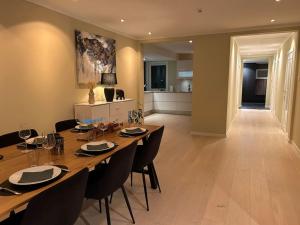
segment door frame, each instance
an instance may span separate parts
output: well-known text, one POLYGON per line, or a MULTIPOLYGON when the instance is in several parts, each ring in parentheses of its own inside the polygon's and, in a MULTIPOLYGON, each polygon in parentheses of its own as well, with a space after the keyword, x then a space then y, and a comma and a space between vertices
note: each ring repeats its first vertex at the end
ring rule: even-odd
POLYGON ((284 87, 284 91, 287 90, 287 102, 284 100, 286 100, 285 96, 283 99, 283 103, 281 123, 282 129, 286 135, 290 138, 291 132, 291 126, 292 114, 293 106, 294 94, 293 96, 294 90, 295 77, 296 57, 296 53, 295 49, 290 49, 286 55, 287 59, 286 67, 285 72, 284 87), (290 58, 292 60, 290 68, 288 68, 290 58), (287 75, 289 73, 290 73, 289 78, 287 75), (288 70, 290 69, 290 72, 288 70), (289 80, 286 79, 290 78, 289 79, 289 80), (288 85, 287 87, 285 86, 288 85))

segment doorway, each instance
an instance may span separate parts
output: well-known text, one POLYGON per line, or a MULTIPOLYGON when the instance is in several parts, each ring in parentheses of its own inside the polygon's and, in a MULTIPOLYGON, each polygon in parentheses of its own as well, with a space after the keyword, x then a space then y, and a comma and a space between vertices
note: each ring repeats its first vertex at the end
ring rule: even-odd
POLYGON ((263 60, 254 62, 245 61, 243 65, 243 72, 242 95, 242 101, 241 108, 256 109, 266 109, 266 100, 268 80, 268 73, 269 75, 268 69, 269 65, 268 64, 268 60, 263 60))

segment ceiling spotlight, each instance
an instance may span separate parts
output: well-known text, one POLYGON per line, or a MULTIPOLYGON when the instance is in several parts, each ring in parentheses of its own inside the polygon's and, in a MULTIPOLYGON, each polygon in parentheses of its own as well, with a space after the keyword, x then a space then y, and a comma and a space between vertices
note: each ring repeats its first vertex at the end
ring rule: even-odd
POLYGON ((271 19, 270 22, 273 23, 277 21, 275 19, 271 19))
POLYGON ((120 20, 122 23, 126 21, 123 19, 120 20))
POLYGON ((152 32, 148 32, 148 35, 152 35, 152 32))
POLYGON ((275 2, 281 2, 281 0, 275 0, 275 2))
POLYGON ((189 43, 193 43, 193 41, 191 40, 189 40, 189 43))

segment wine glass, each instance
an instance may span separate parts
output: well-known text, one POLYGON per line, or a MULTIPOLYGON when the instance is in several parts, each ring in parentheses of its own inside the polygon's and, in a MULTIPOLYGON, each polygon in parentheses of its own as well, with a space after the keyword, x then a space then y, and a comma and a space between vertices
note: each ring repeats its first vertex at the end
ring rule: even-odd
POLYGON ((27 144, 26 140, 31 136, 31 129, 26 126, 28 125, 24 124, 21 124, 20 126, 19 133, 19 137, 24 140, 25 144, 25 151, 27 148, 27 144))
POLYGON ((99 128, 102 132, 102 136, 104 136, 104 133, 107 128, 104 124, 105 123, 100 123, 99 128))
POLYGON ((51 155, 52 155, 50 151, 51 150, 56 146, 56 143, 55 134, 53 133, 49 134, 47 136, 43 136, 43 139, 42 146, 44 150, 48 150, 49 151, 48 153, 50 157, 49 162, 50 160, 49 164, 52 165, 53 163, 51 155))
POLYGON ((52 134, 48 134, 47 136, 43 136, 43 140, 42 145, 43 149, 48 150, 50 150, 54 148, 56 144, 56 141, 54 133, 50 133, 52 134))

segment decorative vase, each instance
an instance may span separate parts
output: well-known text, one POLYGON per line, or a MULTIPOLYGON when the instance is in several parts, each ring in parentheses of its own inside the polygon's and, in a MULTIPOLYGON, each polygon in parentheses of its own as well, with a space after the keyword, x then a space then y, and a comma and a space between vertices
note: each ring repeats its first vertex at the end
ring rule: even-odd
POLYGON ((88 99, 89 104, 94 104, 95 102, 95 95, 93 89, 94 88, 90 88, 89 95, 89 101, 88 99))

